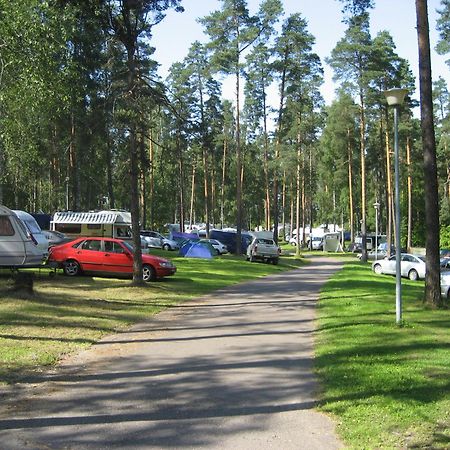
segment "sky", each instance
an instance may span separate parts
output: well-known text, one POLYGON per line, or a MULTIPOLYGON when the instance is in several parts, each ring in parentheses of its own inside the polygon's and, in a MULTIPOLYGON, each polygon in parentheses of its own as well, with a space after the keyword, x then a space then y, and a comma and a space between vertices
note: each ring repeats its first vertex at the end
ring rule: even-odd
MULTIPOLYGON (((164 79, 171 64, 180 61, 187 55, 189 48, 194 41, 207 42, 208 38, 204 35, 202 26, 196 19, 207 15, 213 11, 221 9, 222 3, 218 0, 181 0, 185 13, 168 12, 166 18, 154 28, 151 43, 156 49, 154 57, 160 64, 159 73, 164 79)), ((286 17, 294 13, 299 13, 308 21, 308 31, 317 39, 313 49, 321 58, 324 70, 324 83, 321 90, 326 103, 331 104, 336 86, 332 79, 333 73, 325 62, 339 39, 343 37, 346 27, 342 22, 342 4, 336 0, 282 0, 286 17)), ((413 97, 418 98, 418 55, 415 0, 375 0, 375 7, 371 12, 371 27, 372 39, 379 31, 388 30, 392 36, 399 56, 409 61, 410 67, 416 78, 416 92, 413 97)), ((437 55, 434 48, 438 40, 438 34, 436 30, 436 21, 438 17, 436 10, 440 8, 440 0, 428 0, 428 6, 432 60, 432 77, 434 81, 441 77, 445 79, 450 89, 450 68, 444 61, 450 58, 450 54, 443 56, 437 55)), ((232 84, 224 80, 224 97, 233 99, 232 84)), ((251 13, 255 13, 258 9, 261 0, 248 0, 247 3, 251 13)))

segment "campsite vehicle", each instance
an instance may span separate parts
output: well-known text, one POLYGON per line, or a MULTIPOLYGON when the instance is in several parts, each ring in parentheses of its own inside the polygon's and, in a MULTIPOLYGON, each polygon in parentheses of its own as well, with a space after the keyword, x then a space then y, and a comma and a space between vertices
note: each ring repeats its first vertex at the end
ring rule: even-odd
POLYGON ((175 240, 169 239, 164 236, 160 233, 155 231, 145 230, 141 230, 140 233, 142 239, 146 242, 148 247, 159 248, 166 250, 174 250, 179 248, 179 244, 175 240))
MULTIPOLYGON (((237 253, 237 235, 236 231, 227 231, 226 229, 220 230, 214 229, 210 231, 210 238, 218 240, 226 246, 229 252, 234 254, 237 253)), ((242 254, 245 254, 248 246, 251 242, 253 238, 248 232, 241 232, 241 250, 242 254)))
POLYGON ((308 240, 307 245, 309 248, 311 245, 311 249, 314 250, 323 250, 323 236, 312 236, 311 240, 308 240))
POLYGON ((34 217, 30 214, 24 211, 20 210, 12 210, 16 215, 25 225, 33 237, 37 244, 36 244, 46 257, 48 254, 49 241, 34 217))
MULTIPOLYGON (((50 266, 58 267, 63 269, 65 274, 69 276, 75 276, 81 273, 114 274, 118 275, 122 274, 131 275, 133 271, 133 248, 130 243, 119 239, 96 237, 81 237, 67 243, 51 247, 48 260, 50 266)), ((143 272, 143 277, 144 281, 152 281, 156 279, 175 274, 176 268, 170 260, 146 254, 142 254, 143 272)))
MULTIPOLYGON (((406 277, 413 281, 425 278, 426 268, 425 258, 422 256, 403 253, 401 255, 400 268, 401 276, 406 277)), ((381 260, 377 260, 372 263, 372 270, 377 274, 387 274, 396 275, 396 255, 381 260)))
POLYGON ((228 250, 226 246, 219 241, 215 239, 201 239, 200 242, 205 242, 210 244, 215 250, 217 254, 223 254, 228 253, 228 250))
POLYGON ((255 237, 250 244, 247 249, 247 259, 251 262, 258 260, 262 260, 264 262, 271 262, 275 265, 278 264, 279 258, 281 251, 280 249, 273 239, 261 238, 255 237))
POLYGON ((43 232, 48 241, 48 243, 49 247, 50 247, 64 243, 72 240, 72 239, 65 236, 64 234, 57 231, 43 230, 43 232))
POLYGON ((40 266, 45 259, 47 251, 40 247, 30 231, 14 212, 5 206, 0 205, 0 267, 8 267, 12 268, 25 267, 33 267, 40 266))
POLYGON ((116 238, 126 240, 132 240, 131 223, 131 213, 123 210, 104 210, 102 211, 80 212, 64 211, 55 213, 50 224, 52 231, 58 231, 71 238, 90 236, 116 238))

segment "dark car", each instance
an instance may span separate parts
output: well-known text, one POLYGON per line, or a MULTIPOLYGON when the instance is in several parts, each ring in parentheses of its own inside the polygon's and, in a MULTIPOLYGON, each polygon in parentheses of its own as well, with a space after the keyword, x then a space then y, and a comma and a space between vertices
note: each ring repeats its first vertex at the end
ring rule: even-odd
MULTIPOLYGON (((75 276, 81 273, 85 273, 129 275, 133 274, 133 247, 128 243, 119 239, 96 237, 81 237, 67 243, 55 246, 50 248, 48 262, 50 265, 62 268, 67 276, 75 276)), ((156 279, 175 274, 176 268, 171 261, 160 257, 146 254, 142 254, 143 272, 143 277, 144 281, 152 281, 156 279)))

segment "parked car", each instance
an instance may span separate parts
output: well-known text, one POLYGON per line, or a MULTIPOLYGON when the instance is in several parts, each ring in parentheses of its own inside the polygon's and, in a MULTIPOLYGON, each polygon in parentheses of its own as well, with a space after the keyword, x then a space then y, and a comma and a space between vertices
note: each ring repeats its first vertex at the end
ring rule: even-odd
POLYGON ((48 250, 39 245, 39 244, 22 220, 11 210, 4 206, 0 205, 0 267, 18 268, 19 267, 34 267, 39 266, 44 262, 48 250))
MULTIPOLYGON (((89 237, 78 238, 70 242, 56 246, 51 247, 48 260, 49 264, 63 269, 65 274, 69 276, 75 276, 82 273, 115 274, 126 274, 131 275, 133 271, 133 248, 128 242, 113 238, 89 237)), ((143 270, 143 277, 144 281, 152 281, 156 279, 175 274, 176 268, 171 261, 154 255, 142 254, 143 270)))
POLYGON ((73 239, 68 237, 63 233, 56 231, 47 230, 43 230, 43 232, 47 239, 50 247, 71 241, 73 239))
MULTIPOLYGON (((380 243, 378 247, 376 253, 375 250, 374 250, 367 252, 367 256, 368 260, 376 260, 374 259, 380 260, 386 258, 388 246, 386 242, 384 243, 380 243)), ((392 254, 395 252, 395 248, 392 244, 391 246, 391 250, 390 254, 392 254)), ((357 256, 360 260, 362 256, 362 253, 358 253, 357 256)))
POLYGON ((17 217, 23 222, 35 241, 37 246, 41 250, 45 257, 48 255, 49 242, 45 235, 38 224, 35 218, 30 214, 24 211, 18 210, 13 210, 17 217))
POLYGON ((449 269, 441 271, 440 279, 441 293, 442 297, 447 300, 450 300, 450 271, 449 269))
POLYGON ((323 250, 323 237, 315 236, 314 237, 313 235, 311 243, 309 240, 307 244, 308 248, 311 246, 312 250, 323 250))
POLYGON ((250 244, 247 249, 247 259, 251 262, 258 260, 265 262, 270 262, 276 265, 279 261, 279 257, 281 250, 278 246, 273 239, 259 238, 254 238, 250 244))
POLYGON ((218 254, 223 254, 228 253, 228 250, 226 246, 219 241, 215 239, 200 239, 200 242, 204 242, 210 244, 218 254))
MULTIPOLYGON (((400 266, 401 270, 401 276, 406 277, 414 281, 425 278, 426 269, 425 258, 422 256, 405 253, 402 253, 400 266)), ((396 254, 390 257, 382 260, 377 260, 372 263, 372 270, 378 274, 387 274, 396 275, 396 254)))
POLYGON ((161 248, 165 250, 175 250, 180 248, 178 242, 174 240, 169 239, 158 232, 147 230, 140 230, 141 238, 147 242, 147 247, 157 248, 161 248))

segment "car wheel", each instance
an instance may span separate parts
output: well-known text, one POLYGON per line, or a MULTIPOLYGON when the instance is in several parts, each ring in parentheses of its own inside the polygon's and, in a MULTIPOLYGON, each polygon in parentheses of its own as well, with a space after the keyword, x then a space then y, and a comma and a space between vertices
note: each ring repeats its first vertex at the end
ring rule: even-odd
POLYGON ((273 258, 272 260, 272 264, 274 265, 278 265, 279 259, 277 258, 273 258))
POLYGON ((447 291, 446 297, 447 301, 450 301, 450 287, 447 291))
POLYGON ((162 248, 163 250, 170 251, 171 249, 170 245, 166 243, 162 246, 162 248))
POLYGON ((382 268, 380 264, 376 264, 374 267, 374 272, 379 275, 382 274, 382 268))
POLYGON ((64 262, 63 269, 65 275, 70 276, 74 276, 79 275, 81 271, 80 266, 78 262, 74 260, 68 260, 64 262))
POLYGON ((143 279, 145 282, 154 281, 156 280, 156 272, 152 265, 145 264, 143 267, 143 279))
POLYGON ((408 276, 411 281, 417 281, 418 279, 418 272, 416 270, 412 269, 409 273, 408 276))

